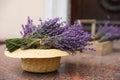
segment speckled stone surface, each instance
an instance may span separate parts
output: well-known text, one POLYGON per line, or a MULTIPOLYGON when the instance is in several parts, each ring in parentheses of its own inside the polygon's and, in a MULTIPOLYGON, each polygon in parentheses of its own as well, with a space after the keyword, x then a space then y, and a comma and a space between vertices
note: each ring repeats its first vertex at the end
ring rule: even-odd
POLYGON ((6 57, 3 52, 4 52, 5 46, 6 45, 2 44, 0 46, 0 80, 120 80, 120 41, 115 41, 114 44, 114 48, 113 53, 110 54, 105 56, 96 56, 90 53, 91 54, 78 54, 74 56, 64 57, 61 60, 60 66, 58 70, 58 71, 53 72, 49 73, 39 74, 41 73, 33 73, 27 72, 22 70, 20 62, 20 59, 17 59, 6 57))

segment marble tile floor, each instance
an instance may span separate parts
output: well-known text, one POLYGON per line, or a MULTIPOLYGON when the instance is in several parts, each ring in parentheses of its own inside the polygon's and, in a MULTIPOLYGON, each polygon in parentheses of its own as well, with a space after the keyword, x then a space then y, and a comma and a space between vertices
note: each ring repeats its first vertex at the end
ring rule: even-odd
POLYGON ((21 70, 20 59, 15 59, 6 57, 4 54, 5 45, 3 44, 0 45, 0 80, 120 80, 120 47, 118 43, 120 43, 120 41, 118 41, 117 44, 115 44, 114 48, 113 53, 110 54, 105 56, 97 56, 90 54, 84 54, 86 53, 79 54, 72 56, 66 57, 62 57, 59 69, 57 69, 59 70, 54 72, 41 74, 42 73, 32 73, 21 70))

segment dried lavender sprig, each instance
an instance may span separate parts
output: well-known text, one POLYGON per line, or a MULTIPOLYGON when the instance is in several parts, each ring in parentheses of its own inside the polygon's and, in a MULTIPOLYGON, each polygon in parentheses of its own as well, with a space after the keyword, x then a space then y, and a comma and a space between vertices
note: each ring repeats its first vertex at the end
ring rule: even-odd
POLYGON ((23 31, 20 31, 21 35, 24 37, 25 37, 30 34, 34 31, 36 30, 36 26, 34 25, 32 19, 31 21, 30 17, 28 17, 27 24, 23 25, 22 23, 22 27, 23 31))
POLYGON ((34 37, 37 37, 41 38, 45 36, 53 36, 61 34, 64 30, 64 28, 60 27, 66 22, 61 22, 60 24, 60 18, 56 17, 57 18, 47 20, 43 22, 40 20, 41 21, 40 25, 39 23, 37 27, 33 26, 32 21, 28 16, 28 21, 26 25, 25 24, 25 28, 24 25, 22 25, 23 29, 23 34, 22 32, 20 33, 24 35, 22 36, 24 37, 30 34, 33 35, 37 35, 34 37))
POLYGON ((91 35, 84 31, 82 25, 76 22, 75 24, 74 22, 74 25, 65 24, 65 22, 61 22, 60 24, 60 18, 56 18, 45 21, 43 22, 42 20, 41 22, 35 29, 31 31, 31 30, 34 27, 31 27, 32 25, 32 21, 30 19, 29 17, 28 22, 29 24, 28 25, 30 26, 29 28, 25 27, 23 28, 24 32, 24 35, 26 35, 22 37, 27 37, 28 40, 31 40, 33 38, 40 38, 42 41, 42 43, 45 47, 46 45, 52 47, 50 48, 55 48, 67 51, 73 51, 78 50, 82 51, 86 45, 90 45, 87 43, 88 39, 92 36, 91 35), (30 30, 30 31, 27 31, 26 29, 30 30), (63 25, 64 24, 66 25, 63 25))
POLYGON ((88 40, 91 36, 91 34, 89 34, 86 32, 84 32, 82 26, 79 24, 75 24, 71 26, 72 27, 67 28, 65 32, 59 35, 53 36, 54 37, 50 37, 45 41, 44 42, 45 46, 46 44, 52 46, 52 47, 67 51, 73 51, 78 50, 82 51, 87 44, 88 46, 88 42, 87 42, 88 40))
POLYGON ((103 26, 99 26, 98 31, 95 37, 97 39, 101 42, 106 41, 110 41, 118 39, 120 39, 120 28, 118 26, 114 25, 109 25, 109 22, 105 22, 105 25, 103 26))

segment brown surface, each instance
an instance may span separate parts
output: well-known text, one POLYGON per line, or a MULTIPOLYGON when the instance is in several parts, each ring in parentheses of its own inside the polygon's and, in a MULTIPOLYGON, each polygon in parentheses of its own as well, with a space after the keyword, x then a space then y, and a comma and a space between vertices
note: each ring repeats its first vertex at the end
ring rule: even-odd
POLYGON ((42 74, 32 73, 21 70, 20 59, 16 59, 10 58, 5 56, 3 52, 5 47, 5 45, 0 45, 0 80, 120 80, 120 45, 119 47, 120 41, 117 42, 113 42, 116 43, 114 47, 114 52, 108 55, 104 56, 95 56, 91 54, 79 54, 74 56, 66 57, 62 58, 60 66, 58 70, 58 71, 50 73, 42 74))
POLYGON ((115 13, 113 13, 109 11, 106 10, 100 6, 98 1, 100 0, 71 0, 71 21, 73 24, 74 20, 79 19, 90 19, 103 20, 107 20, 107 16, 109 15, 111 20, 118 20, 119 22, 120 18, 120 11, 115 13))

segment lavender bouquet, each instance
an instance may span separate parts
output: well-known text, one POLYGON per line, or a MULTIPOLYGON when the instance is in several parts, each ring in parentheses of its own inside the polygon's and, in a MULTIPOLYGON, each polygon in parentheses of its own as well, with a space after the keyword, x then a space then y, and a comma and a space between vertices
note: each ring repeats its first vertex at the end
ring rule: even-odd
POLYGON ((120 27, 119 27, 115 25, 111 25, 110 26, 109 21, 106 21, 104 25, 100 25, 97 32, 95 36, 95 39, 99 41, 100 42, 108 41, 112 41, 115 40, 120 39, 120 27))
POLYGON ((67 24, 67 23, 63 21, 64 22, 59 21, 62 19, 58 18, 51 19, 44 21, 40 20, 40 24, 36 25, 34 25, 32 20, 28 17, 28 20, 26 25, 22 25, 23 31, 20 31, 21 35, 22 33, 22 38, 7 39, 6 42, 6 46, 8 50, 8 51, 12 52, 19 48, 24 49, 50 49, 52 48, 59 49, 70 52, 73 51, 77 50, 81 51, 86 48, 84 47, 88 45, 89 45, 88 40, 90 39, 91 35, 92 34, 88 34, 90 33, 84 31, 82 25, 81 25, 78 23, 74 23, 73 25, 67 24))

